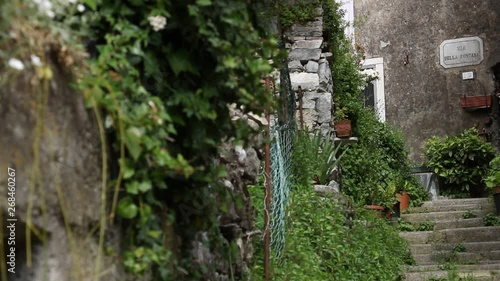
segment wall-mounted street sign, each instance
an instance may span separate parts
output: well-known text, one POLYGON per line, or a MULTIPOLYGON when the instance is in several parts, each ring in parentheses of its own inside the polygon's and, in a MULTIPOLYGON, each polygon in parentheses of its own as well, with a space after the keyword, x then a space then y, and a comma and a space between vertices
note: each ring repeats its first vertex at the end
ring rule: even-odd
POLYGON ((482 39, 476 36, 477 37, 471 37, 447 40, 443 41, 440 46, 440 63, 444 68, 463 67, 461 66, 477 65, 481 63, 484 59, 483 50, 483 43, 482 39))

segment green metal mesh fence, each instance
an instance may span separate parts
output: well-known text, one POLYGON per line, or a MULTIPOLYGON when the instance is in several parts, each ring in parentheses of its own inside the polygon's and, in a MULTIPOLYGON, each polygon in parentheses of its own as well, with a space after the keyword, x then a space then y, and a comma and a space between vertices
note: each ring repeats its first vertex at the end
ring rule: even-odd
MULTIPOLYGON (((271 250, 276 258, 280 258, 283 252, 285 244, 286 222, 286 207, 291 184, 292 160, 293 141, 295 121, 294 115, 295 113, 295 95, 291 85, 288 67, 285 63, 284 67, 280 72, 280 106, 270 131, 271 135, 270 154, 272 198, 270 219, 271 239, 271 250)), ((285 48, 283 37, 280 41, 280 47, 285 48)))

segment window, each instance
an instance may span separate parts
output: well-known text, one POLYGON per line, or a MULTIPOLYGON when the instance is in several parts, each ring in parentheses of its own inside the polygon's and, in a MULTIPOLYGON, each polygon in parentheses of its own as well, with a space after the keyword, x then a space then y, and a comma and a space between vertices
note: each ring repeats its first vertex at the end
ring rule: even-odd
POLYGON ((381 122, 385 122, 385 104, 384 83, 384 79, 383 58, 371 58, 363 61, 362 68, 366 72, 370 71, 378 77, 377 79, 368 84, 364 91, 365 97, 365 106, 374 108, 381 122))

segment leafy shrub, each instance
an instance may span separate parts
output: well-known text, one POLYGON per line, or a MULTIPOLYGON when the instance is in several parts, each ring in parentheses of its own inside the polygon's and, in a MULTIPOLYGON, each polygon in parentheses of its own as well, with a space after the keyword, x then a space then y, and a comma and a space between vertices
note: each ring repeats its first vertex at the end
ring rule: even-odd
POLYGON ((319 132, 317 132, 311 136, 308 131, 297 131, 295 135, 293 161, 294 159, 294 169, 293 173, 297 182, 305 185, 310 184, 313 179, 317 179, 320 184, 328 184, 332 171, 337 168, 338 163, 343 154, 337 156, 340 146, 336 146, 333 140, 327 137, 323 137, 319 132))
POLYGON ((490 162, 489 167, 487 172, 487 176, 484 180, 485 183, 488 189, 492 189, 496 187, 500 187, 500 155, 496 155, 494 159, 490 162))
POLYGON ((500 217, 496 215, 493 213, 489 213, 483 218, 483 222, 485 226, 500 226, 500 217))
MULTIPOLYGON (((354 220, 349 224, 345 224, 346 220, 341 211, 343 207, 333 200, 326 200, 316 195, 312 188, 307 186, 298 186, 291 195, 287 225, 288 227, 286 248, 282 259, 273 261, 274 273, 274 280, 396 280, 402 273, 404 264, 412 264, 413 261, 405 240, 400 237, 397 228, 390 225, 384 220, 376 218, 375 215, 363 209, 356 209, 354 220)), ((251 280, 263 280, 261 259, 257 257, 251 280)), ((262 252, 262 243, 257 243, 257 254, 262 252)), ((257 188, 249 192, 261 192, 262 188, 257 188)))
POLYGON ((345 193, 361 204, 377 204, 389 207, 393 204, 394 191, 405 191, 410 194, 412 206, 416 206, 428 198, 428 194, 411 174, 411 166, 409 162, 408 153, 404 146, 402 134, 385 123, 380 123, 372 109, 361 109, 357 114, 357 126, 354 132, 359 139, 359 143, 351 146, 341 161, 343 174, 342 182, 345 193))
POLYGON ((495 149, 490 143, 486 143, 478 134, 477 128, 471 128, 458 135, 448 136, 442 139, 435 136, 428 140, 425 144, 425 155, 428 159, 427 164, 432 170, 436 174, 443 178, 446 185, 443 190, 456 191, 461 192, 470 191, 473 187, 477 188, 482 184, 482 180, 488 170, 488 165, 495 155, 495 149))
POLYGON ((302 2, 294 5, 288 5, 284 3, 280 3, 280 21, 282 29, 289 29, 292 25, 297 24, 304 23, 308 21, 312 20, 318 15, 317 11, 318 3, 307 3, 303 0, 302 2))

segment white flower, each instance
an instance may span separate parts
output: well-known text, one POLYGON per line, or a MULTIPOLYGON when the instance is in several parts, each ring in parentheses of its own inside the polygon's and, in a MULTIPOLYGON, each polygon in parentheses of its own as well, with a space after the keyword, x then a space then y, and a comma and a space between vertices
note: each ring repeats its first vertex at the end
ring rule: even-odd
POLYGON ((49 18, 53 18, 55 15, 55 13, 53 11, 49 10, 45 12, 47 13, 46 14, 49 18))
POLYGON ((33 65, 37 66, 41 66, 42 65, 41 60, 38 56, 34 55, 29 56, 31 57, 31 61, 33 65))
POLYGON ((8 61, 8 65, 12 68, 20 71, 24 69, 24 65, 23 62, 17 59, 13 58, 12 58, 8 61))
POLYGON ((85 6, 81 4, 78 4, 77 6, 77 10, 80 12, 84 12, 85 10, 85 6))
POLYGON ((39 4, 41 7, 42 8, 46 10, 51 10, 53 6, 52 2, 49 0, 44 0, 40 3, 39 4))
POLYGON ((105 128, 111 128, 113 125, 113 120, 111 116, 107 115, 105 119, 105 128))
POLYGON ((77 0, 68 0, 68 2, 72 4, 76 4, 77 2, 77 0))
POLYGON ((148 19, 150 23, 150 24, 153 28, 154 31, 158 31, 164 29, 167 23, 167 21, 165 17, 161 16, 155 16, 153 17, 149 17, 148 19))

